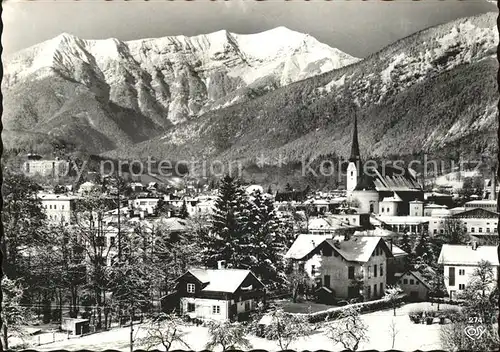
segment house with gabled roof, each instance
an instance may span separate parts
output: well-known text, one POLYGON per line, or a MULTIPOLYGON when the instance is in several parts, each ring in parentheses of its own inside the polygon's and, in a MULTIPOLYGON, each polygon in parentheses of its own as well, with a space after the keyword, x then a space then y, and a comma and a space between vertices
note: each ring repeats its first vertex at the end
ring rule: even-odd
POLYGON ((390 249, 382 237, 369 236, 365 237, 359 236, 336 236, 303 234, 298 236, 286 254, 287 258, 291 259, 294 263, 295 270, 303 270, 315 284, 314 291, 322 290, 322 296, 325 296, 325 292, 330 293, 336 300, 357 298, 361 295, 366 299, 374 299, 383 296, 387 282, 387 259, 393 256, 390 249))
POLYGON ((214 269, 194 268, 189 270, 183 275, 177 279, 176 291, 179 302, 180 313, 191 318, 218 320, 235 319, 242 318, 250 312, 256 309, 258 302, 264 298, 265 294, 265 286, 250 270, 236 269, 226 269, 226 268, 214 269))
POLYGON ((395 274, 396 280, 396 284, 408 295, 411 300, 418 301, 423 301, 428 299, 429 293, 432 290, 429 283, 420 272, 414 270, 410 270, 403 273, 399 273, 395 274))
POLYGON ((446 288, 451 299, 456 298, 459 293, 463 292, 473 276, 475 270, 479 267, 479 263, 484 260, 490 263, 492 267, 493 273, 495 279, 491 286, 492 290, 498 281, 500 272, 498 267, 500 266, 498 252, 498 246, 482 246, 477 244, 477 242, 472 242, 471 245, 457 245, 443 244, 438 260, 438 264, 443 265, 444 269, 445 283, 446 288))

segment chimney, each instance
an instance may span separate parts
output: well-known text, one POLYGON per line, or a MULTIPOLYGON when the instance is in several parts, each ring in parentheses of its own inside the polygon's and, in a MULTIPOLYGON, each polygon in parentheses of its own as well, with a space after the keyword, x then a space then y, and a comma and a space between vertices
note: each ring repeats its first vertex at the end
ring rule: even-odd
POLYGON ((217 269, 225 269, 226 267, 226 261, 224 260, 220 260, 218 261, 217 262, 217 269))
POLYGON ((473 241, 471 245, 472 245, 472 250, 477 250, 478 246, 478 245, 477 241, 473 241))

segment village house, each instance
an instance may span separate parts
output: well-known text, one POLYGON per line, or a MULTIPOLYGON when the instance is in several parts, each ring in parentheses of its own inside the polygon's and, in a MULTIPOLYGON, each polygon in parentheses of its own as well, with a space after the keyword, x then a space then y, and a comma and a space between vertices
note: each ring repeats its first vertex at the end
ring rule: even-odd
POLYGON ((314 283, 316 290, 324 288, 336 299, 348 299, 357 298, 362 294, 365 300, 375 299, 384 295, 387 282, 387 258, 393 257, 390 249, 381 237, 370 236, 366 237, 356 236, 351 237, 338 236, 334 238, 330 235, 320 235, 300 234, 288 251, 286 257, 293 260, 296 270, 304 270, 314 283))
POLYGON ((48 222, 52 224, 69 224, 74 222, 75 210, 75 205, 79 197, 71 195, 60 194, 46 193, 38 193, 37 198, 41 201, 42 209, 46 215, 48 222))
POLYGON ((44 176, 51 176, 53 177, 67 175, 70 166, 68 160, 62 160, 57 157, 54 159, 49 160, 45 160, 39 155, 33 154, 29 154, 27 157, 28 160, 24 162, 23 166, 23 170, 26 176, 33 176, 37 175, 44 176))
POLYGON ((403 291, 403 292, 409 296, 410 300, 415 301, 424 301, 428 299, 429 293, 431 290, 430 286, 426 279, 417 271, 406 271, 408 272, 396 274, 396 283, 403 291))
POLYGON ((499 261, 498 257, 497 246, 479 246, 476 241, 470 245, 456 245, 444 244, 439 256, 438 263, 444 266, 445 285, 448 293, 451 299, 455 299, 459 293, 464 291, 475 271, 478 267, 479 262, 482 260, 488 261, 493 266, 494 281, 491 286, 492 290, 498 281, 499 273, 499 261))
POLYGON ((181 314, 189 316, 190 318, 218 320, 238 320, 245 319, 251 311, 255 310, 259 301, 265 298, 265 287, 259 279, 249 270, 237 269, 226 269, 219 263, 219 269, 205 269, 199 268, 190 270, 177 279, 176 293, 179 300, 179 309, 181 314))

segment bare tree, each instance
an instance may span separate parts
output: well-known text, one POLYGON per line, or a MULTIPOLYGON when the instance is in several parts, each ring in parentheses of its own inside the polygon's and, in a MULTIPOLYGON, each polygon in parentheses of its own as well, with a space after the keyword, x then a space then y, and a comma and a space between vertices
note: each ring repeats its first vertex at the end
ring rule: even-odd
POLYGON ((283 311, 284 310, 280 308, 271 313, 271 322, 268 326, 265 333, 265 337, 272 340, 277 340, 279 346, 282 350, 286 350, 292 342, 303 336, 307 336, 311 334, 312 330, 305 316, 301 316, 293 314, 288 314, 283 311))
POLYGON ((394 349, 394 348, 396 337, 399 332, 398 328, 397 330, 397 325, 395 320, 393 318, 390 323, 388 331, 391 338, 392 343, 391 348, 394 349))
POLYGON ((366 333, 369 327, 363 322, 359 313, 359 307, 347 306, 342 310, 338 319, 327 326, 327 337, 336 343, 341 343, 344 347, 344 348, 355 352, 359 347, 360 342, 368 340, 366 333))
POLYGON ((210 340, 206 345, 206 349, 211 350, 220 345, 223 351, 226 351, 231 349, 235 349, 239 347, 250 348, 252 347, 249 341, 245 336, 245 331, 242 325, 238 323, 232 323, 229 321, 220 322, 214 321, 209 322, 209 330, 210 340))
POLYGON ((145 328, 147 332, 147 336, 138 340, 138 344, 145 345, 148 350, 156 348, 160 343, 164 347, 166 351, 169 351, 174 343, 178 343, 190 349, 192 348, 187 343, 185 338, 186 332, 182 332, 182 320, 174 314, 168 314, 162 313, 148 324, 145 328))

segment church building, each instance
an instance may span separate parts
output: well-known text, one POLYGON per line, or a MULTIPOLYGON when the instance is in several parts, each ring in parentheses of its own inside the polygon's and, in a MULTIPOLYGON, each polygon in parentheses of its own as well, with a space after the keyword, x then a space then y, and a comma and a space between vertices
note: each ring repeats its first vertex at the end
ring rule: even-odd
POLYGON ((384 165, 375 165, 374 161, 364 165, 361 159, 358 137, 357 117, 355 115, 354 122, 353 135, 351 153, 347 167, 346 186, 348 200, 357 208, 359 213, 371 213, 383 215, 400 216, 409 215, 410 211, 410 202, 415 201, 424 201, 424 195, 423 189, 416 179, 416 172, 412 169, 400 166, 384 165))

